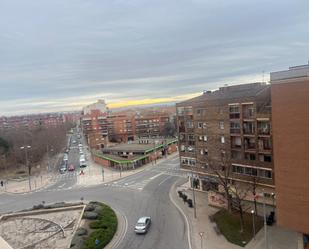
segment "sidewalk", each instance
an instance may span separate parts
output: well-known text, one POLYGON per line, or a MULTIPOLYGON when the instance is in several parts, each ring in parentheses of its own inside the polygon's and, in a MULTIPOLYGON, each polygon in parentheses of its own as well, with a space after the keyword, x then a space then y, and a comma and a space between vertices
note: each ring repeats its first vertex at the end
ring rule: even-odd
POLYGON ((120 172, 120 171, 109 168, 104 167, 98 164, 93 161, 89 152, 87 154, 88 161, 88 165, 87 167, 83 169, 84 174, 82 175, 78 175, 77 178, 77 186, 91 186, 100 184, 105 183, 116 180, 135 174, 143 171, 150 168, 154 167, 168 159, 173 158, 178 156, 178 153, 174 153, 172 154, 157 160, 157 164, 155 164, 149 163, 133 170, 129 170, 120 172), (104 174, 102 173, 102 169, 104 170, 104 174), (104 176, 104 180, 103 182, 103 178, 104 176))
POLYGON ((50 174, 46 174, 38 176, 31 176, 31 189, 30 191, 29 182, 29 178, 23 178, 19 180, 14 180, 10 179, 6 181, 5 182, 4 186, 0 188, 0 193, 14 193, 18 194, 25 193, 34 192, 47 187, 51 185, 53 182, 53 174, 49 173, 50 174))
MULTIPOLYGON (((184 203, 181 198, 178 197, 178 190, 184 191, 189 198, 192 199, 192 191, 189 187, 188 181, 183 179, 175 184, 171 189, 171 197, 177 206, 181 209, 188 219, 189 223, 190 235, 192 243, 192 249, 238 249, 242 248, 249 249, 265 249, 264 229, 261 229, 256 236, 256 240, 251 240, 245 247, 241 247, 228 242, 223 235, 217 235, 214 229, 214 223, 211 223, 208 217, 218 211, 220 209, 208 206, 207 194, 199 191, 195 191, 196 201, 197 219, 194 218, 194 209, 188 207, 187 203, 184 203), (200 232, 204 232, 202 243, 202 248, 201 245, 201 238, 199 234, 200 232)), ((273 226, 268 226, 269 244, 269 249, 297 249, 297 233, 289 230, 284 229, 275 225, 273 226)))

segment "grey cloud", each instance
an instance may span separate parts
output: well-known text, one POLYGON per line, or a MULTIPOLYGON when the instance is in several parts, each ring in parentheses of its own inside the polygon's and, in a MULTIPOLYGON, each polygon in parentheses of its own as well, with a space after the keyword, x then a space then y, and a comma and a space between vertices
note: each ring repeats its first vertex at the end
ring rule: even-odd
POLYGON ((239 80, 239 83, 257 80, 262 71, 282 70, 291 65, 306 63, 308 56, 304 53, 309 50, 308 34, 309 18, 309 2, 305 0, 248 1, 242 0, 229 1, 193 0, 151 0, 147 1, 137 0, 128 1, 120 0, 74 0, 56 0, 34 1, 2 0, 0 4, 0 72, 0 115, 45 110, 63 109, 78 106, 77 101, 87 95, 90 103, 99 95, 109 102, 120 101, 126 99, 158 98, 197 92, 239 80), (28 100, 33 104, 29 107, 28 100))

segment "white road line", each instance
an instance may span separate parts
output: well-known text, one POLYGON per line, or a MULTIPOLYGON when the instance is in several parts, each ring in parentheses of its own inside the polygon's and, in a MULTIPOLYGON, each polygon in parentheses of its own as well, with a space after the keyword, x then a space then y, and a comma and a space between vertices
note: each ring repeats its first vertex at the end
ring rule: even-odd
POLYGON ((57 187, 59 188, 63 188, 61 187, 65 186, 66 183, 64 183, 59 186, 57 187))
POLYGON ((174 176, 170 176, 166 178, 157 185, 159 186, 169 179, 170 178, 174 176))
POLYGON ((152 180, 159 176, 163 174, 164 173, 159 173, 161 174, 158 174, 148 179, 152 180))

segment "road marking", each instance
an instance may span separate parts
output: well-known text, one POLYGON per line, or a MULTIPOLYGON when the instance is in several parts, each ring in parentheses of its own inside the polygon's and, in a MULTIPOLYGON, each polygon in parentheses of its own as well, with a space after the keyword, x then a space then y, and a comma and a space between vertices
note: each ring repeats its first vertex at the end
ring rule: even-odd
POLYGON ((170 176, 166 178, 157 185, 159 186, 169 179, 170 178, 174 176, 170 176))
POLYGON ((158 174, 148 179, 152 180, 159 176, 163 174, 164 173, 159 173, 161 174, 158 174))
POLYGON ((65 183, 64 183, 59 186, 57 187, 59 188, 63 188, 61 187, 65 186, 65 183))

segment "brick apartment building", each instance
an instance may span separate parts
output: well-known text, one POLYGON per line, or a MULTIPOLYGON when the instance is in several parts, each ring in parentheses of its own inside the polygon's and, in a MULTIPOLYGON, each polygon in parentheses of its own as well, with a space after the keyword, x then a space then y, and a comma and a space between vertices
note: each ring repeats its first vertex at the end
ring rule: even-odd
POLYGON ((81 120, 81 125, 83 132, 84 135, 87 141, 90 148, 100 149, 105 147, 107 145, 108 141, 108 128, 107 113, 103 113, 99 110, 91 110, 89 114, 82 115, 81 120))
POLYGON ((270 73, 272 106, 272 120, 274 144, 274 155, 277 209, 277 220, 279 225, 295 230, 305 235, 304 244, 304 248, 309 248, 309 177, 309 155, 308 151, 309 145, 309 64, 301 66, 291 67, 285 71, 270 73))
POLYGON ((125 143, 131 140, 134 140, 135 130, 135 126, 134 117, 133 115, 129 115, 123 114, 119 113, 121 114, 110 114, 107 118, 108 122, 108 126, 109 140, 112 142, 125 142, 125 143))
MULTIPOLYGON (((98 150, 106 147, 109 142, 126 143, 137 138, 148 137, 153 137, 164 136, 164 130, 167 122, 173 122, 174 114, 157 111, 147 111, 143 110, 142 112, 131 111, 114 113, 110 112, 106 106, 104 101, 101 100, 94 104, 87 106, 83 111, 84 113, 81 117, 81 127, 90 147, 98 150), (100 109, 94 109, 98 107, 99 105, 100 109)), ((172 108, 168 108, 167 111, 172 111, 172 108)))
POLYGON ((254 181, 267 192, 272 193, 274 190, 274 175, 271 119, 271 98, 270 85, 263 83, 248 84, 222 87, 218 90, 214 91, 206 91, 200 96, 177 104, 177 122, 179 137, 179 146, 181 167, 185 169, 191 170, 195 173, 198 188, 205 191, 218 188, 215 171, 222 172, 228 170, 230 174, 231 183, 235 181, 243 183, 249 183, 254 181))
POLYGON ((54 127, 62 125, 75 119, 77 114, 73 113, 74 114, 54 113, 47 113, 43 114, 23 115, 20 116, 2 117, 0 117, 0 130, 17 129, 32 129, 40 127, 54 127))
POLYGON ((137 116, 134 118, 135 128, 135 135, 138 137, 159 136, 163 136, 165 124, 169 122, 171 120, 170 119, 169 115, 165 114, 155 114, 157 115, 151 114, 153 115, 137 116))

